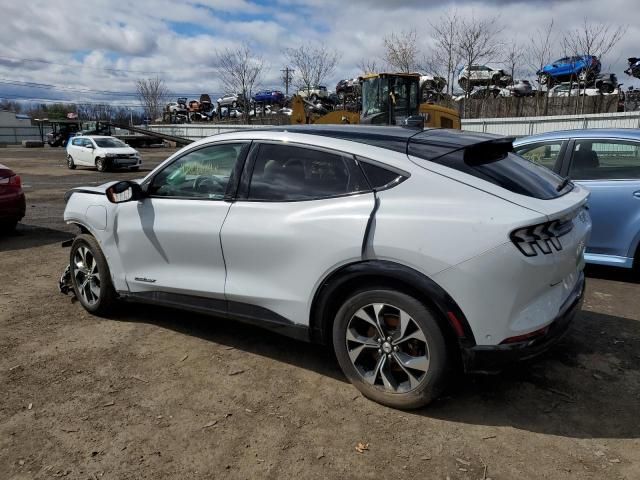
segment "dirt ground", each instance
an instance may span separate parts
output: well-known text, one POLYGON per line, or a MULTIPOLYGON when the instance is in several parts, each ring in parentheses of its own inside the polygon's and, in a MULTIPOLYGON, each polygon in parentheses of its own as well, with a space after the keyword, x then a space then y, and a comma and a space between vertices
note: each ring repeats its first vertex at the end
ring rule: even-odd
MULTIPOLYGON (((57 292, 57 280, 68 261, 68 251, 59 245, 75 231, 62 223, 63 193, 73 186, 102 183, 112 178, 134 178, 141 173, 98 173, 89 169, 66 170, 62 149, 0 148, 0 161, 22 175, 27 197, 27 215, 14 235, 0 237, 0 479, 38 479, 60 477, 72 479, 330 478, 513 479, 640 479, 640 285, 629 275, 606 269, 589 269, 586 303, 568 336, 545 357, 531 364, 521 364, 498 376, 458 377, 444 396, 423 411, 399 412, 364 399, 345 379, 328 351, 248 326, 173 310, 128 305, 114 319, 93 318, 77 303, 57 292), (368 444, 368 451, 356 452, 358 442, 368 444)), ((170 150, 142 151, 149 169, 170 154, 170 150)))

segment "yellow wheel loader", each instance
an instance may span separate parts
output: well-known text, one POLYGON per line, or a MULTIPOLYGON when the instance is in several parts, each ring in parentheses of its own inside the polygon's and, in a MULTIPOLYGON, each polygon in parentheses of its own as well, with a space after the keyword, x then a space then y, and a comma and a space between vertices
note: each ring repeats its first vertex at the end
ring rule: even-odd
POLYGON ((360 113, 346 110, 337 110, 322 114, 312 113, 316 106, 296 95, 292 98, 291 124, 359 124, 382 125, 424 124, 424 127, 461 129, 460 116, 455 110, 431 103, 420 103, 420 74, 388 73, 366 75, 360 78, 362 101, 362 108, 360 113))

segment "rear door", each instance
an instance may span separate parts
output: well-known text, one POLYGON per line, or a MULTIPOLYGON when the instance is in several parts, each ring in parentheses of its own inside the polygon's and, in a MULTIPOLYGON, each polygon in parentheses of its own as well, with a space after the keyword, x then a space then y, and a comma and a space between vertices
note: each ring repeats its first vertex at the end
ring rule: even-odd
MULTIPOLYGON (((625 266, 631 266, 637 245, 640 228, 640 142, 620 139, 576 139, 572 145, 569 169, 568 174, 573 180, 582 185, 590 191, 589 206, 593 224, 592 236, 587 249, 587 258, 591 254, 608 256, 607 263, 618 263, 625 266)), ((598 257, 587 259, 597 262, 598 257)))
POLYGON ((232 206, 222 229, 221 238, 227 270, 225 291, 230 313, 242 316, 256 316, 271 318, 276 322, 308 325, 310 305, 313 293, 325 276, 341 265, 360 260, 367 223, 374 207, 374 197, 354 157, 337 152, 282 142, 254 144, 245 170, 238 198, 232 206))

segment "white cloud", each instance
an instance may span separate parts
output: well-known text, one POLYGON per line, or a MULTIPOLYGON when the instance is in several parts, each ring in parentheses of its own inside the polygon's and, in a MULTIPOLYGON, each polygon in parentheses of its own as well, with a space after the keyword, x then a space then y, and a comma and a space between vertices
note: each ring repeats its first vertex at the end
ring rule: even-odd
MULTIPOLYGON (((341 79, 359 74, 356 65, 361 58, 382 57, 382 37, 393 31, 414 29, 420 34, 422 50, 426 53, 431 43, 429 21, 437 21, 438 16, 454 4, 461 15, 484 17, 499 15, 504 41, 516 40, 526 46, 538 30, 555 18, 558 35, 580 26, 586 14, 588 20, 619 25, 629 23, 640 11, 640 4, 626 0, 507 1, 460 1, 450 4, 420 0, 406 0, 400 3, 383 0, 279 0, 268 6, 247 0, 138 0, 130 2, 116 2, 105 0, 52 2, 48 0, 32 0, 28 2, 0 0, 4 23, 0 32, 1 56, 22 59, 40 59, 71 66, 27 62, 0 58, 0 78, 68 86, 78 88, 133 92, 135 79, 144 73, 106 71, 101 69, 119 69, 160 73, 172 91, 183 93, 218 93, 223 89, 214 72, 215 50, 236 47, 247 41, 270 65, 263 82, 264 86, 280 86, 280 70, 285 64, 282 50, 308 42, 322 43, 338 52, 339 64, 334 76, 325 82, 331 86, 341 79)), ((640 28, 631 24, 626 35, 616 48, 603 59, 603 66, 617 73, 620 82, 638 85, 624 74, 627 56, 640 56, 640 28)), ((60 98, 98 99, 94 96, 35 89, 27 90, 0 84, 0 96, 9 92, 40 96, 46 94, 60 98)))

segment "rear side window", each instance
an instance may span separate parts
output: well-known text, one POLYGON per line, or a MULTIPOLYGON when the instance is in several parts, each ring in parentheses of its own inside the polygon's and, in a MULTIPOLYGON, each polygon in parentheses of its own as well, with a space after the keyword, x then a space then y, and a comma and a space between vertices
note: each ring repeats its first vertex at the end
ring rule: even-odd
POLYGON ((502 158, 486 162, 464 159, 464 150, 458 150, 449 154, 436 158, 431 161, 476 177, 494 184, 518 194, 541 199, 551 199, 556 198, 570 191, 572 187, 570 183, 559 191, 557 190, 563 179, 547 168, 539 166, 512 153, 508 154, 502 158))
POLYGON ((570 177, 577 180, 636 179, 640 179, 640 168, 639 143, 630 141, 616 140, 604 140, 576 140, 573 151, 570 172, 570 177))
POLYGON ((76 138, 72 140, 72 145, 77 146, 82 146, 83 142, 83 139, 77 138, 76 138))
POLYGON ((404 177, 397 173, 375 165, 361 161, 360 164, 366 176, 370 186, 374 189, 379 190, 395 185, 404 179, 404 177))
POLYGON ((257 154, 249 187, 248 199, 263 201, 295 201, 321 199, 368 191, 368 183, 352 157, 308 148, 287 145, 269 144, 261 144, 257 154))
POLYGON ((565 141, 561 140, 545 142, 536 143, 515 147, 515 152, 519 155, 532 162, 546 167, 553 170, 555 167, 562 150, 565 141))

